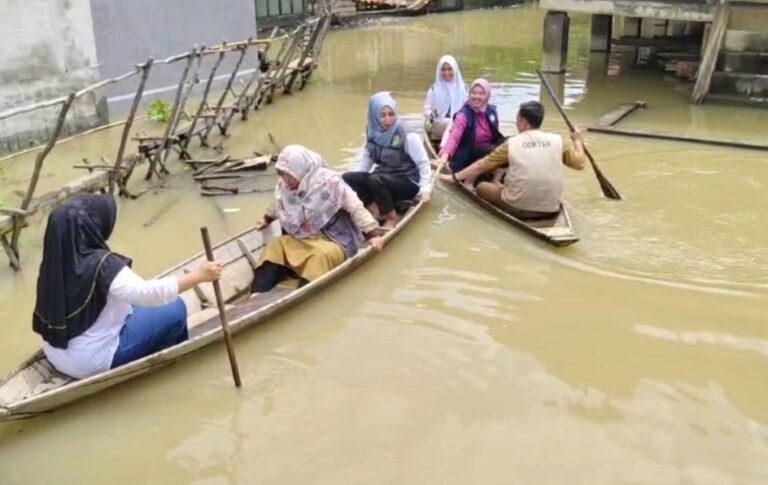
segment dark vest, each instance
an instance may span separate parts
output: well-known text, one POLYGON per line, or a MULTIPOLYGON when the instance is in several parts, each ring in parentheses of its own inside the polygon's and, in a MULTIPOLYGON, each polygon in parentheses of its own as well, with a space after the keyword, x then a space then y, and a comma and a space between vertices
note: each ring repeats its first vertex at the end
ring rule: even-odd
MULTIPOLYGON (((450 165, 453 171, 457 171, 461 170, 476 160, 470 160, 471 153, 475 140, 476 112, 466 103, 459 112, 464 114, 467 120, 467 124, 457 149, 451 160, 450 165)), ((498 114, 495 105, 488 104, 483 115, 487 117, 492 133, 492 144, 496 146, 500 145, 505 139, 498 129, 499 123, 498 114)))
POLYGON ((349 213, 342 209, 338 211, 335 215, 322 230, 323 234, 342 248, 346 258, 350 258, 356 254, 362 242, 362 237, 360 229, 354 223, 349 213))
POLYGON ((401 125, 393 138, 392 143, 389 147, 383 147, 377 144, 372 141, 368 141, 366 146, 369 154, 374 163, 377 164, 376 172, 397 176, 403 176, 411 180, 414 184, 418 185, 419 181, 419 170, 416 164, 406 152, 405 147, 406 138, 408 134, 408 130, 401 125))

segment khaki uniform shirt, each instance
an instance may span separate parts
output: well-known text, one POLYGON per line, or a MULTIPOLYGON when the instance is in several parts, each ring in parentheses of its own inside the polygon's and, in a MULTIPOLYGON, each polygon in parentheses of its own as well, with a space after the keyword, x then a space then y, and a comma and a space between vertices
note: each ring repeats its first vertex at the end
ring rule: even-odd
POLYGON ((562 180, 561 167, 563 163, 572 167, 579 167, 575 150, 571 146, 565 147, 561 136, 544 132, 540 130, 528 130, 509 139, 485 158, 485 163, 494 169, 504 166, 508 166, 501 197, 504 202, 517 209, 540 212, 556 212, 560 209, 562 190, 562 180))

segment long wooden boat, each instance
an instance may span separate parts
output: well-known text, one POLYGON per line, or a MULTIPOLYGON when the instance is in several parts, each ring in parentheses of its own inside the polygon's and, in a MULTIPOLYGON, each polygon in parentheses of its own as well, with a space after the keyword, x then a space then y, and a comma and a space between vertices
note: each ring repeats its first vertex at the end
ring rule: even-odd
MULTIPOLYGON (((539 239, 555 246, 565 246, 576 243, 579 239, 574 230, 565 204, 561 204, 560 210, 557 216, 551 219, 529 221, 520 219, 479 197, 474 190, 460 183, 454 183, 453 186, 461 193, 482 208, 514 226, 539 239)), ((424 144, 429 156, 435 161, 438 157, 436 149, 426 131, 422 129, 424 144)), ((444 167, 445 172, 449 173, 448 167, 444 167)), ((409 122, 409 127, 413 126, 413 122, 409 122)))
MULTIPOLYGON (((198 350, 211 345, 224 338, 211 284, 197 286, 181 295, 188 309, 189 340, 114 369, 80 380, 72 378, 56 371, 40 350, 24 361, 14 370, 0 381, 0 421, 28 418, 49 412, 63 405, 164 367, 198 350)), ((214 258, 223 264, 221 284, 231 331, 236 333, 256 325, 312 296, 375 256, 377 252, 366 244, 357 254, 326 274, 298 289, 277 288, 270 292, 249 297, 249 291, 253 275, 253 268, 267 242, 281 234, 280 224, 276 221, 264 230, 250 229, 221 243, 214 248, 214 258)), ((407 210, 395 228, 383 235, 384 245, 389 244, 413 219, 425 204, 418 201, 407 210)), ((201 253, 164 272, 159 276, 179 275, 196 268, 204 262, 206 256, 201 253)))

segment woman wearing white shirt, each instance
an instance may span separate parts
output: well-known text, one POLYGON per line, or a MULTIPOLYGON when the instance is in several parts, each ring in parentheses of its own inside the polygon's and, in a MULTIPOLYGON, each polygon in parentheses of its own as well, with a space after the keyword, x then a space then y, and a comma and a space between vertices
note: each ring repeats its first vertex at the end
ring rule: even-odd
POLYGON ((188 339, 185 305, 178 295, 199 283, 217 280, 222 273, 219 263, 207 263, 198 270, 178 277, 174 276, 145 281, 130 269, 131 259, 110 251, 107 242, 115 223, 117 209, 112 195, 83 194, 69 198, 49 215, 44 242, 43 256, 37 283, 37 300, 33 317, 33 330, 43 338, 43 351, 50 362, 61 372, 76 378, 89 377, 179 343, 188 339))
POLYGON ((424 115, 426 119, 427 132, 432 140, 439 141, 450 125, 453 118, 459 111, 467 99, 468 93, 462 77, 461 71, 455 58, 449 54, 440 58, 436 68, 435 81, 428 91, 424 106, 424 115))

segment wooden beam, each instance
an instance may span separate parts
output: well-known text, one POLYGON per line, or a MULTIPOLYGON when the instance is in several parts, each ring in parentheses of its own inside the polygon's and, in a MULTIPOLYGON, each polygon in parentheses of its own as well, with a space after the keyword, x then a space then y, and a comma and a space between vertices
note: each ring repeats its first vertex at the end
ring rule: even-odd
POLYGON ((613 126, 630 114, 639 108, 645 108, 646 104, 645 101, 634 101, 636 102, 622 104, 616 108, 598 118, 596 124, 600 127, 608 127, 613 126))
POLYGON ((618 129, 609 127, 590 126, 586 128, 590 132, 614 135, 665 140, 686 142, 728 147, 761 150, 768 150, 768 144, 751 142, 735 139, 724 139, 702 138, 690 136, 650 132, 646 131, 638 130, 618 129))
POLYGON ((248 261, 252 269, 255 271, 259 266, 258 262, 255 259, 247 246, 243 240, 237 237, 237 243, 240 249, 244 256, 248 261))

